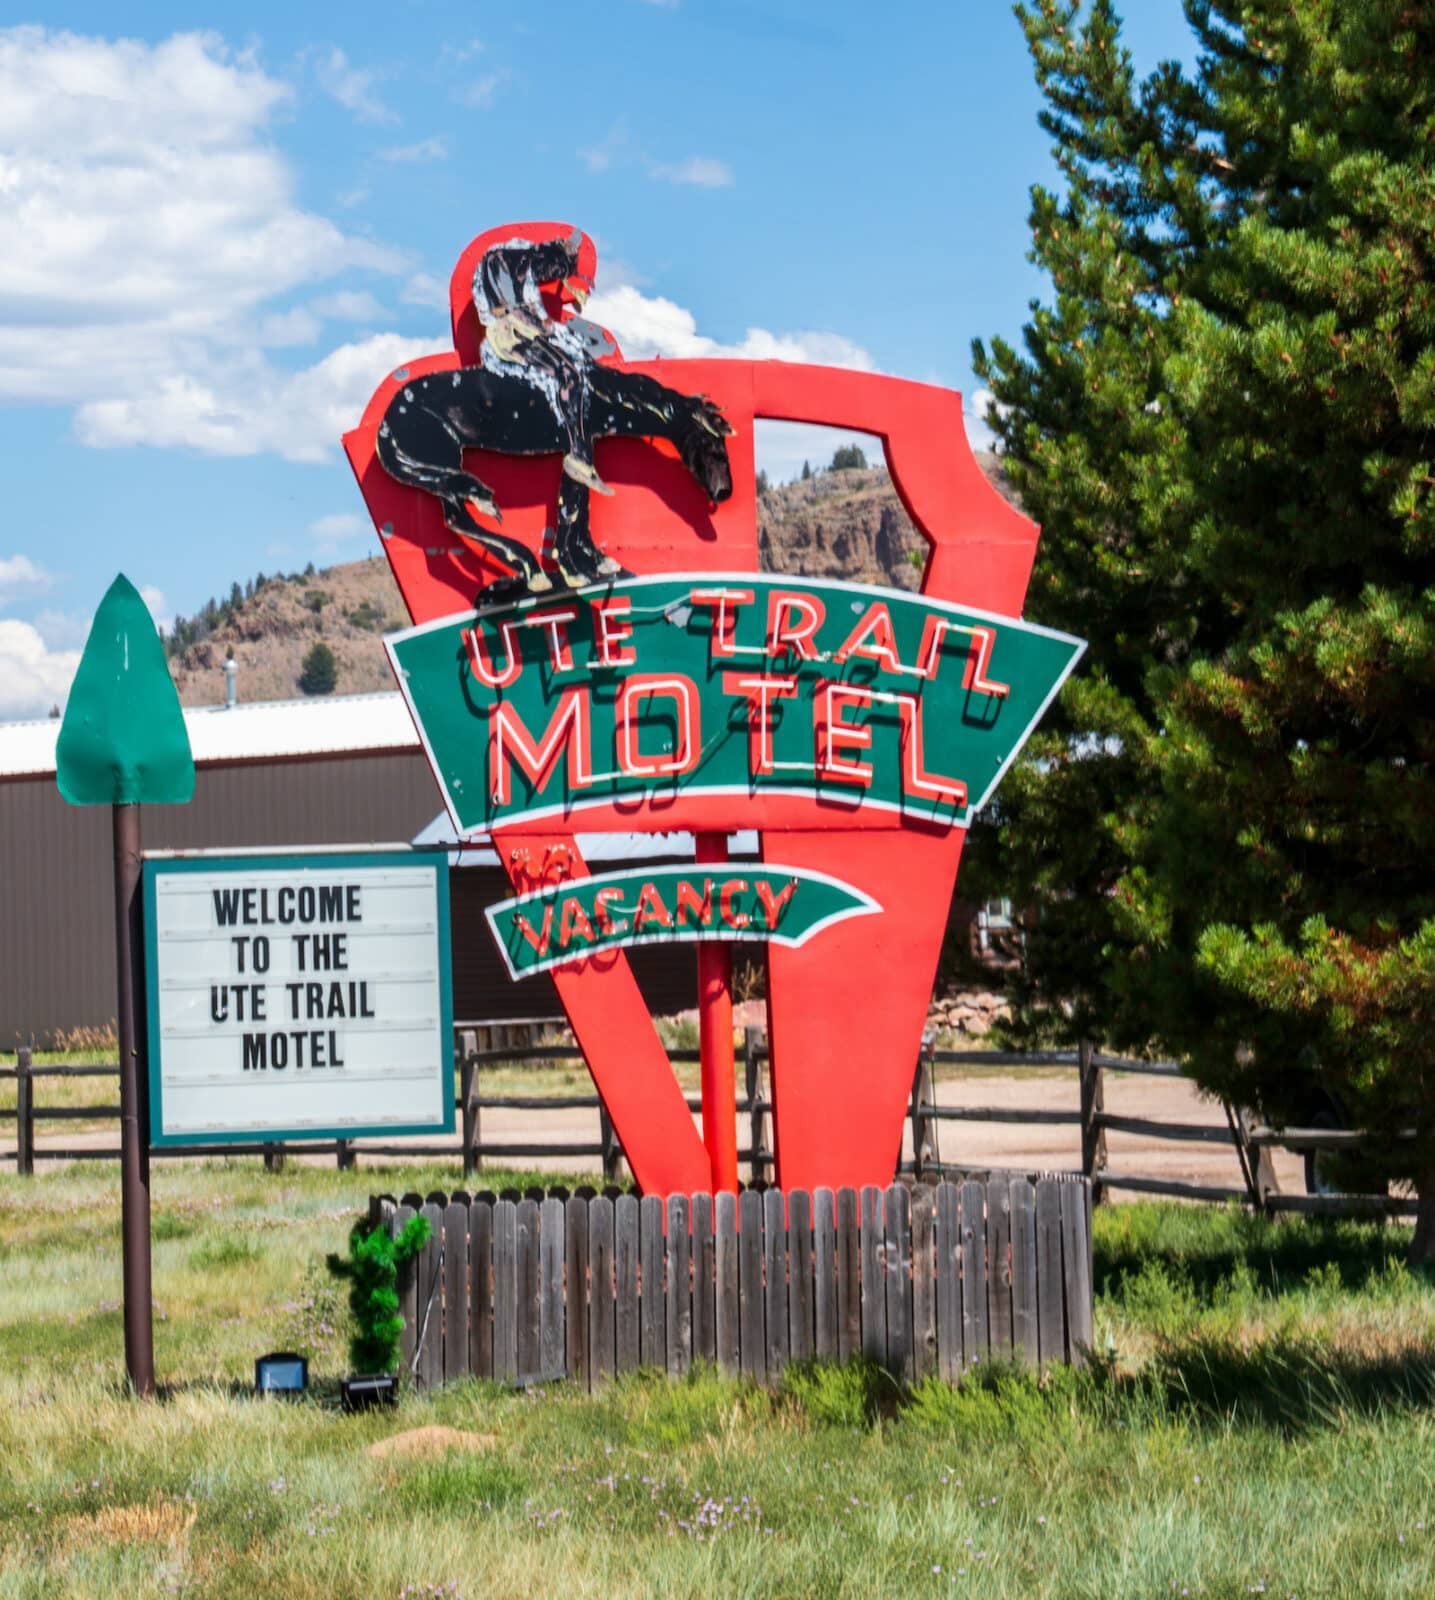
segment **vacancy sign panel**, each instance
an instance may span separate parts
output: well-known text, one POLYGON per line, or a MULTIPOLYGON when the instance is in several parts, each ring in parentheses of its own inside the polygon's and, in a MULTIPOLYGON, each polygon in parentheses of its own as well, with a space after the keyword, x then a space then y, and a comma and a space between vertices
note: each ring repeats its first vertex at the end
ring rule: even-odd
POLYGON ((455 1123, 446 858, 368 853, 312 855, 156 859, 145 862, 151 1144, 155 1146, 309 1139, 451 1131, 455 1123))

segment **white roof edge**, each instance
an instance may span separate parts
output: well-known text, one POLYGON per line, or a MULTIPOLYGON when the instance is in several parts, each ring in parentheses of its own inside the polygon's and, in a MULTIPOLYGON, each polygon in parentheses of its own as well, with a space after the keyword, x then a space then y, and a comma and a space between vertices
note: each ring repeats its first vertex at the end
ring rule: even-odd
MULTIPOLYGON (((268 702, 241 702, 232 709, 224 705, 182 708, 196 765, 290 756, 333 755, 391 750, 422 749, 404 699, 396 690, 363 694, 268 702)), ((57 717, 0 724, 0 779, 50 775, 56 771, 55 751, 61 722, 57 717)))

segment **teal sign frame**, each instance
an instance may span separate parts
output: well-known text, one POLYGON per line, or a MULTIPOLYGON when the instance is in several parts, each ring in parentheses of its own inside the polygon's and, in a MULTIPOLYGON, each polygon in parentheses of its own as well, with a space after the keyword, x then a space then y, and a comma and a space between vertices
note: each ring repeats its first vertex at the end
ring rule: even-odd
POLYGON ((588 808, 632 801, 635 810, 681 797, 724 796, 758 822, 767 796, 811 797, 868 826, 919 823, 962 828, 986 802, 1085 648, 1080 640, 1052 629, 903 591, 830 580, 747 573, 627 577, 593 590, 538 597, 434 620, 386 637, 385 646, 460 836, 556 818, 566 821, 588 808))
POLYGON ((486 907, 485 914, 511 977, 516 980, 610 950, 646 944, 692 942, 773 943, 797 948, 827 928, 850 918, 880 912, 883 908, 865 892, 828 874, 776 864, 739 862, 723 865, 640 866, 563 881, 486 907))
POLYGON ((453 1057, 453 1008, 448 865, 445 853, 357 850, 306 853, 254 851, 239 855, 206 854, 146 857, 143 872, 145 975, 149 1104, 148 1144, 155 1149, 226 1145, 251 1146, 277 1143, 455 1132, 456 1125, 456 1084, 453 1057), (443 1084, 437 1118, 345 1124, 270 1126, 255 1130, 211 1130, 177 1133, 164 1132, 164 1070, 160 999, 161 980, 158 941, 158 891, 161 880, 179 875, 265 873, 321 874, 331 877, 345 869, 373 869, 432 872, 434 880, 439 996, 438 1036, 443 1084))

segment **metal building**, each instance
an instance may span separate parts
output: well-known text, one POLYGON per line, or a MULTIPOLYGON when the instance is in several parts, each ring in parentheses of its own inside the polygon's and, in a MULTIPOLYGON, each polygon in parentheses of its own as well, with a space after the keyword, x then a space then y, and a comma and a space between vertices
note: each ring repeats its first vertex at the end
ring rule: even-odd
MULTIPOLYGON (((197 769, 196 795, 188 805, 145 807, 143 829, 146 848, 245 848, 353 843, 444 842, 446 821, 434 818, 442 803, 401 695, 381 694, 186 709, 184 714, 197 769)), ((33 1035, 41 1046, 68 1029, 105 1027, 115 1015, 111 816, 108 807, 73 807, 62 800, 55 783, 55 749, 60 722, 0 723, 0 1047, 33 1035)), ((450 891, 455 1019, 472 1022, 562 1017, 555 989, 546 973, 513 983, 498 954, 482 911, 512 891, 491 850, 451 852, 450 891)), ((655 1015, 696 1005, 695 964, 691 948, 652 946, 630 952, 635 974, 655 1015)), ((661 844, 615 838, 592 856, 692 857, 691 840, 675 836, 661 844)))

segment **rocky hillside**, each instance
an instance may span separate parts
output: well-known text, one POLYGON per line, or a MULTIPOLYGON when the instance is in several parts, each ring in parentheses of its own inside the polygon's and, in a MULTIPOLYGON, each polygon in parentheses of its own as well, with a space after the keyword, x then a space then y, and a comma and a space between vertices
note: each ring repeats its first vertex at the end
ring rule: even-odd
MULTIPOLYGON (((239 670, 238 694, 245 702, 298 697, 302 660, 318 641, 327 644, 337 660, 336 693, 347 694, 392 688, 392 678, 381 642, 382 634, 407 624, 407 615, 385 560, 378 555, 314 572, 258 580, 251 595, 235 589, 230 600, 179 626, 180 633, 199 631, 203 636, 172 647, 172 669, 184 705, 217 704, 225 697, 224 659, 232 652, 239 670)), ((822 578, 839 578, 916 589, 926 549, 882 468, 821 471, 809 479, 773 488, 759 498, 759 540, 764 570, 822 578)), ((997 457, 978 456, 984 470, 1006 493, 997 457)))
POLYGON ((232 653, 238 666, 237 693, 245 702, 298 698, 303 658, 321 640, 334 652, 337 669, 336 693, 348 694, 393 688, 392 675, 381 642, 382 633, 407 625, 408 617, 385 558, 377 556, 307 574, 262 579, 249 597, 221 606, 211 631, 172 655, 171 666, 183 705, 218 704, 225 696, 224 660, 232 653))

